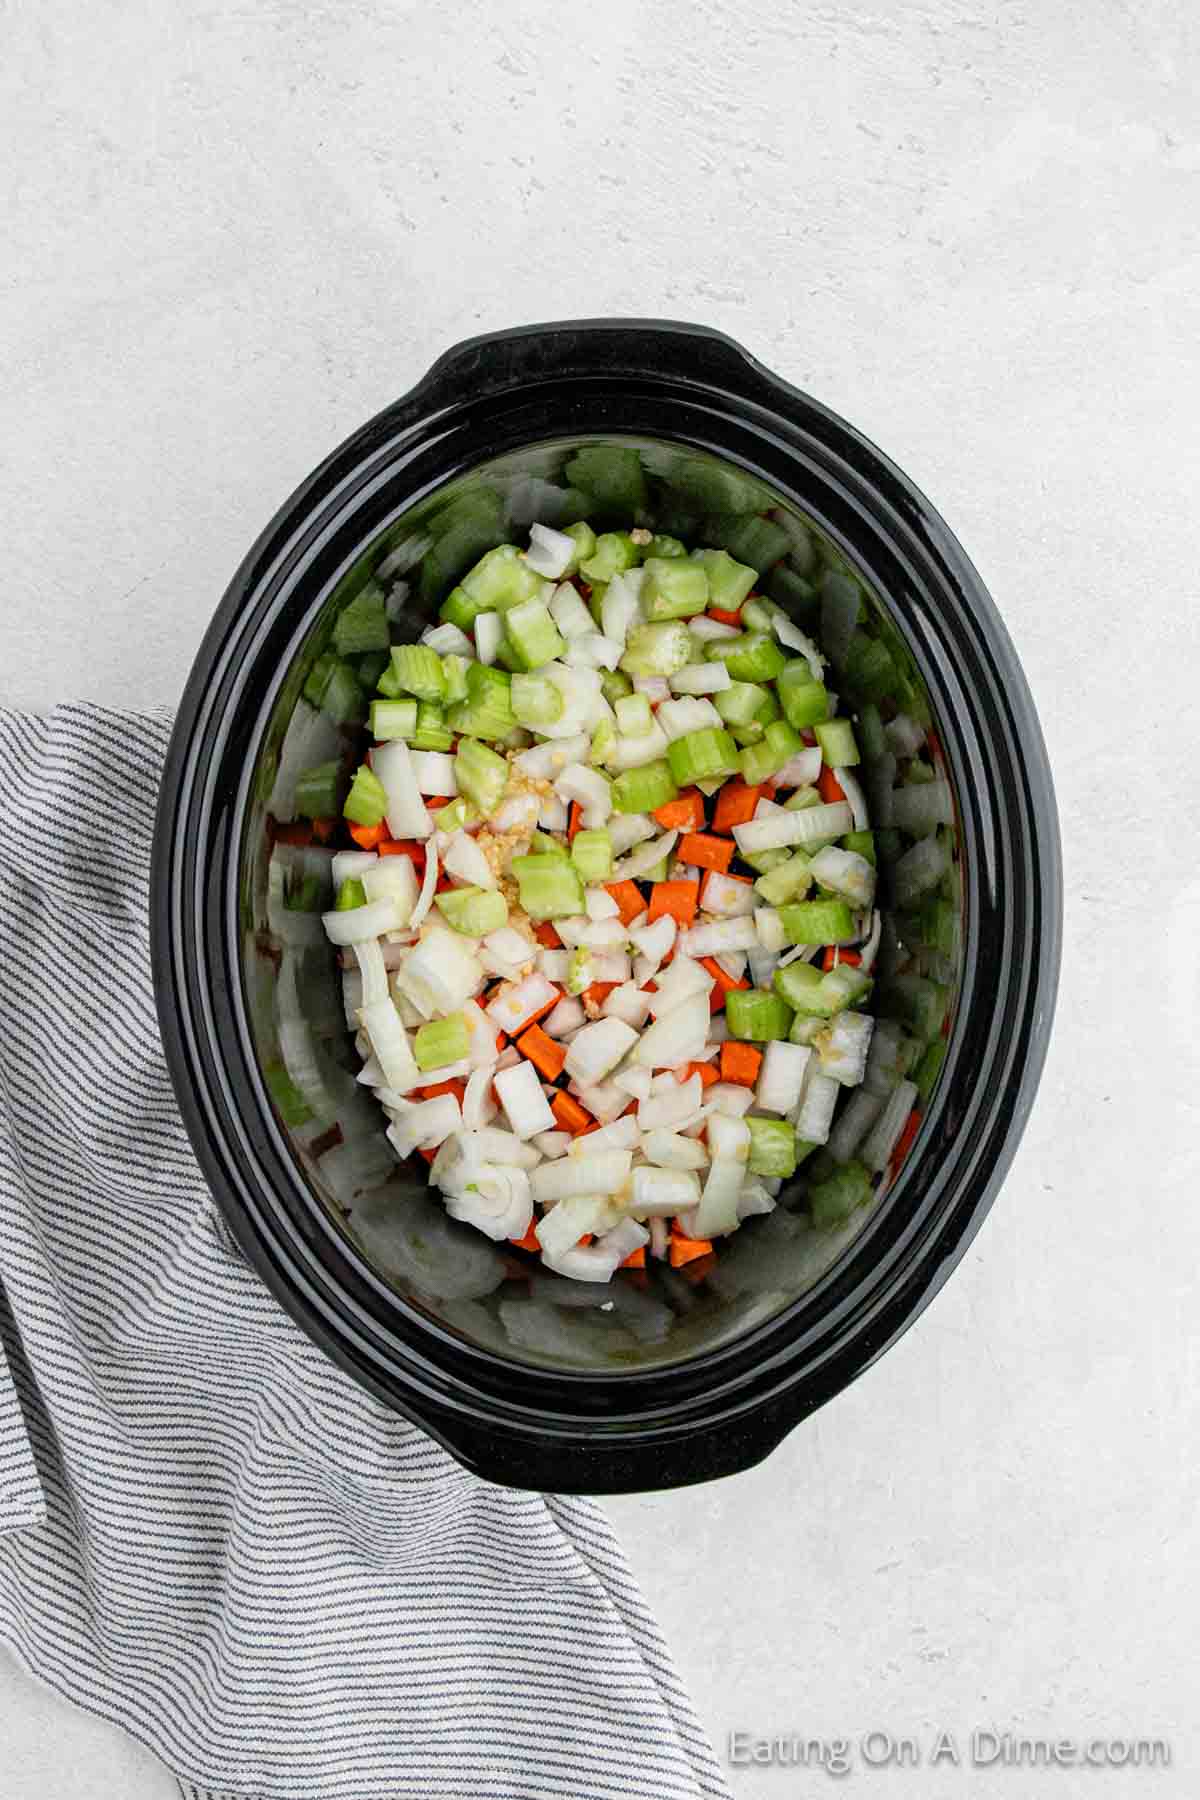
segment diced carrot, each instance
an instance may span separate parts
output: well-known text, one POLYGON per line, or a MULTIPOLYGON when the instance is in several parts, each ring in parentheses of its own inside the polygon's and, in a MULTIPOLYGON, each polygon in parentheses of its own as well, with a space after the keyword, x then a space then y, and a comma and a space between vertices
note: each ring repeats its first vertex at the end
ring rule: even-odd
POLYGON ((648 922, 653 923, 658 917, 667 916, 673 917, 681 930, 691 926, 695 919, 698 901, 699 882, 691 880, 656 882, 652 887, 648 922))
POLYGON ((579 802, 572 801, 570 811, 568 829, 568 836, 571 841, 582 826, 582 808, 579 802))
POLYGON ((311 822, 304 820, 290 822, 278 823, 274 826, 273 838, 275 842, 293 846, 305 846, 311 843, 313 834, 311 822))
POLYGON ((574 1098, 560 1090, 551 1101, 551 1109, 560 1128, 568 1131, 574 1136, 581 1135, 594 1120, 574 1098))
POLYGON ((919 1129, 922 1116, 919 1110, 914 1109, 910 1114, 896 1144, 889 1162, 890 1173, 895 1177, 904 1161, 919 1129))
POLYGON ((640 891, 632 880, 624 880, 606 885, 606 891, 619 907, 622 924, 627 925, 645 909, 645 902, 640 891))
POLYGON ((734 845, 729 839, 702 832, 684 834, 677 847, 677 855, 682 863, 723 873, 727 872, 734 855, 734 845))
POLYGON ((748 980, 731 978, 714 958, 703 957, 698 960, 714 980, 714 986, 709 995, 710 1014, 724 1009, 726 993, 734 989, 747 990, 750 985, 748 980))
POLYGON ((637 1269, 644 1268, 646 1259, 644 1246, 639 1246, 618 1266, 622 1268, 637 1269))
POLYGON ((449 796, 425 796, 425 803, 427 810, 437 810, 449 803, 449 796))
POLYGON ((718 793, 713 817, 712 828, 715 832, 729 834, 735 825, 748 823, 753 819, 757 803, 763 791, 761 786, 748 786, 740 776, 725 783, 718 793))
POLYGON ((717 1264, 717 1255, 715 1249, 689 1262, 680 1272, 683 1279, 693 1286, 706 1279, 713 1271, 717 1264))
POLYGON ((763 1054, 751 1044, 734 1040, 728 1040, 721 1045, 720 1062, 721 1077, 723 1081, 751 1087, 756 1083, 763 1054))
POLYGON ((547 1080, 554 1081, 561 1074, 566 1058, 566 1049, 555 1040, 551 1038, 537 1025, 533 1023, 516 1040, 517 1048, 547 1080))
POLYGON ((670 1263, 673 1268, 680 1268, 700 1257, 709 1255, 713 1249, 712 1240, 694 1239, 688 1237, 673 1227, 669 1243, 669 1255, 670 1263))
POLYGON ((822 958, 822 970, 827 973, 840 963, 858 967, 861 963, 861 954, 857 952, 832 946, 826 946, 822 958))
POLYGON ((583 991, 582 997, 585 1001, 589 1000, 599 1007, 607 998, 618 984, 610 982, 595 982, 583 991))
POLYGON ((333 837, 339 821, 331 816, 312 820, 312 835, 318 842, 326 843, 333 837))
POLYGON ((419 1148, 418 1153, 431 1165, 435 1159, 437 1152, 431 1149, 423 1148, 419 1148))
POLYGON ((424 1099, 431 1099, 446 1094, 453 1094, 461 1103, 465 1095, 466 1089, 465 1083, 461 1079, 456 1078, 417 1089, 424 1099))
POLYGON ((419 867, 423 867, 426 860, 426 853, 423 845, 414 841, 385 839, 377 845, 379 856, 406 855, 419 867))
POLYGON ((506 1035, 503 1031, 497 1031, 496 1038, 496 1048, 498 1053, 502 1053, 508 1041, 506 1035))
POLYGON ((532 1252, 540 1252, 541 1246, 535 1231, 535 1220, 531 1219, 529 1226, 523 1236, 519 1238, 513 1238, 509 1240, 515 1247, 532 1252))
POLYGON ((833 803, 845 800, 845 794, 833 771, 827 766, 822 766, 816 785, 823 801, 827 803, 833 803))
POLYGON ((699 1075, 703 1088, 716 1084, 719 1079, 717 1071, 710 1063, 693 1061, 685 1065, 684 1075, 681 1079, 686 1080, 695 1075, 699 1075))
POLYGON ((704 800, 697 788, 688 788, 681 791, 677 797, 655 810, 652 816, 665 830, 678 829, 682 831, 695 832, 702 829, 705 817, 704 800))
POLYGON ((439 873, 435 888, 435 893, 439 893, 453 889, 454 884, 450 878, 443 873, 439 873))
POLYGON ((535 926, 535 936, 539 944, 546 948, 553 949, 561 947, 561 939, 551 922, 543 921, 535 926))
POLYGON ((574 1247, 585 1247, 589 1245, 593 1242, 593 1233, 583 1233, 574 1247))
POLYGON ((349 824, 350 835, 356 844, 363 850, 373 850, 389 836, 385 821, 373 826, 349 824))
POLYGON ((733 626, 740 626, 742 617, 740 609, 733 611, 709 606, 707 610, 707 617, 723 624, 733 626))

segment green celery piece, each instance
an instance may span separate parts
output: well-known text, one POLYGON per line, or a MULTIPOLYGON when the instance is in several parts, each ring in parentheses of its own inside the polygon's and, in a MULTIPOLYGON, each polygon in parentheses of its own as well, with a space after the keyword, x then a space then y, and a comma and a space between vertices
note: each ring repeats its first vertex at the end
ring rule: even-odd
POLYGON ((763 633, 744 633, 737 638, 712 640, 706 645, 707 660, 724 661, 733 680, 757 683, 775 679, 785 667, 787 660, 773 637, 763 633))
POLYGON ((812 883, 809 858, 802 852, 796 851, 789 855, 785 851, 785 860, 758 878, 754 884, 757 891, 770 906, 777 907, 802 898, 812 883))
POLYGON ((527 672, 535 670, 556 659, 567 647, 544 601, 533 599, 516 604, 506 612, 504 617, 506 639, 514 654, 519 670, 527 672))
POLYGON ((371 769, 364 763, 356 771, 343 807, 343 815, 353 823, 366 827, 376 826, 383 821, 387 808, 387 796, 383 785, 371 769))
POLYGON ((787 1040, 793 1016, 791 1007, 777 993, 756 989, 743 990, 731 989, 726 996, 725 1010, 730 1036, 739 1040, 758 1041, 787 1040))
POLYGON ((601 671, 601 690, 605 699, 611 704, 615 706, 618 700, 633 693, 633 685, 629 676, 619 669, 611 671, 601 671))
POLYGON ((452 732, 447 728, 445 710, 440 706, 420 702, 416 728, 410 740, 414 749, 445 752, 450 750, 454 741, 452 732))
POLYGON ((506 925, 508 920, 508 906, 502 894, 496 890, 465 887, 436 894, 434 903, 454 930, 465 935, 480 938, 506 925))
POLYGON ((804 748, 801 738, 788 724, 778 719, 766 727, 763 743, 743 749, 740 758, 741 773, 747 785, 758 785, 772 777, 795 755, 804 748))
POLYGON ((563 692, 549 678, 530 673, 518 672, 513 675, 510 692, 513 713, 520 724, 536 728, 555 723, 561 718, 564 708, 563 692))
POLYGON ((569 854, 568 849, 559 839, 536 829, 531 835, 529 853, 533 855, 557 856, 565 860, 569 854))
POLYGON ((826 765, 834 769, 857 765, 861 760, 852 725, 845 718, 835 718, 815 723, 814 732, 826 765))
POLYGON ((786 664, 777 679, 777 690, 781 707, 788 722, 796 731, 810 728, 827 718, 829 702, 828 691, 823 683, 813 680, 808 663, 800 658, 786 664))
MULTIPOLYGON (((784 810, 795 811, 805 810, 822 803, 819 791, 814 787, 804 787, 796 790, 783 802, 784 810)), ((815 848, 810 846, 807 852, 810 856, 815 853, 815 848)))
POLYGON ((474 738, 503 739, 514 728, 515 720, 511 703, 511 677, 502 671, 477 662, 468 663, 467 676, 468 696, 466 701, 450 710, 446 721, 450 729, 474 738))
POLYGON ((509 766, 505 758, 472 737, 464 736, 459 743, 455 758, 455 772, 460 793, 470 800, 484 817, 489 817, 498 807, 508 782, 509 766))
POLYGON ((589 584, 600 582, 607 584, 616 575, 636 566, 639 561, 638 547, 627 532, 608 531, 598 537, 592 554, 580 564, 580 573, 589 584))
POLYGON ((448 654, 441 659, 446 689, 444 704, 448 706, 460 703, 466 700, 468 696, 467 672, 469 667, 469 659, 453 654, 448 654))
POLYGON ((390 633, 383 591, 377 583, 370 583, 343 610, 336 621, 333 638, 334 648, 341 657, 376 651, 387 651, 390 646, 390 633))
POLYGON ((708 577, 710 604, 721 611, 738 612, 754 587, 756 579, 756 569, 737 562, 724 549, 702 549, 695 553, 695 560, 703 566, 708 577))
POLYGON ((369 728, 372 736, 378 743, 399 739, 409 740, 417 730, 418 702, 410 696, 402 699, 379 699, 370 703, 369 728))
POLYGON ((606 718, 599 721, 592 735, 590 751, 590 759, 593 765, 607 764, 616 746, 617 734, 611 720, 606 718))
POLYGON ((401 692, 414 695, 418 700, 441 705, 445 702, 446 684, 440 656, 426 645, 404 644, 393 647, 391 653, 393 674, 401 692))
POLYGON ((789 861, 790 852, 785 847, 740 854, 740 860, 746 863, 759 874, 766 874, 789 861))
POLYGON ((853 935, 853 917, 849 907, 843 900, 817 901, 792 902, 779 909, 780 921, 789 942, 794 945, 826 945, 849 941, 853 935))
POLYGON ((692 658, 692 644, 686 625, 681 621, 665 621, 635 626, 630 630, 625 651, 618 666, 630 676, 670 676, 688 665, 692 658))
POLYGON ((488 551, 461 580, 459 586, 472 602, 484 602, 480 609, 504 611, 527 600, 542 598, 552 591, 553 584, 530 568, 525 558, 514 544, 501 544, 488 551))
POLYGON ((863 857, 873 866, 877 866, 877 857, 874 834, 869 830, 848 832, 841 840, 842 847, 863 857))
POLYGON ((673 740, 668 747, 668 759, 672 776, 679 786, 687 786, 698 780, 732 775, 738 772, 738 752, 734 741, 724 729, 707 727, 673 740))
POLYGON ((606 882, 611 878, 614 858, 610 832, 604 828, 578 830, 572 842, 570 854, 581 878, 586 883, 606 882))
POLYGON ((596 546, 596 536, 589 523, 581 520, 562 528, 565 535, 571 538, 574 546, 568 565, 561 579, 569 579, 578 572, 583 561, 594 555, 596 546))
POLYGON ((568 994, 575 996, 582 994, 591 984, 592 954, 585 946, 578 946, 572 950, 569 960, 566 987, 568 994))
POLYGON ((458 1012, 423 1025, 416 1032, 413 1041, 413 1055, 418 1067, 423 1073, 463 1061, 469 1055, 469 1034, 466 1019, 462 1012, 458 1012))
POLYGON ((437 825, 439 830, 448 833, 473 826, 481 822, 481 815, 465 796, 460 794, 441 808, 437 809, 437 825))
POLYGON ((482 597, 469 595, 461 586, 456 586, 447 597, 439 609, 439 618, 444 622, 454 624, 461 630, 470 632, 480 613, 496 610, 494 604, 482 597))
POLYGON ((664 759, 625 771, 617 776, 612 783, 611 798, 614 811, 625 813, 650 813, 677 797, 678 790, 671 765, 664 759))
POLYGON ((529 917, 536 922, 581 914, 585 908, 585 896, 578 872, 568 860, 562 857, 529 855, 512 859, 511 868, 519 886, 520 904, 529 917))
POLYGON ((336 759, 305 770, 296 782, 294 798, 295 810, 299 815, 312 819, 335 816, 342 810, 340 797, 342 786, 341 765, 336 759))
POLYGON ((786 1180, 795 1174, 797 1163, 796 1135, 794 1126, 787 1121, 750 1116, 745 1120, 750 1132, 750 1143, 747 1167, 750 1174, 769 1178, 786 1180))
POLYGON ((808 1199, 814 1226, 827 1227, 843 1223, 860 1207, 870 1200, 872 1194, 871 1175, 856 1158, 844 1164, 825 1179, 809 1188, 808 1199))
POLYGON ((366 891, 360 878, 348 877, 341 884, 337 892, 334 910, 339 911, 354 910, 366 904, 366 891))
POLYGON ((702 564, 691 558, 652 558, 644 562, 645 576, 640 595, 646 618, 652 622, 688 617, 704 612, 709 604, 709 586, 707 574, 702 564))
POLYGON ((766 688, 757 684, 735 681, 727 688, 711 696, 712 702, 726 725, 742 727, 757 722, 765 725, 770 709, 771 696, 766 688))
POLYGON ((646 561, 651 558, 668 559, 680 558, 687 555, 686 547, 679 538, 660 532, 655 532, 647 549, 646 561))
POLYGON ((621 736, 638 737, 649 735, 653 725, 653 715, 648 698, 639 692, 618 699, 615 704, 616 724, 621 736))

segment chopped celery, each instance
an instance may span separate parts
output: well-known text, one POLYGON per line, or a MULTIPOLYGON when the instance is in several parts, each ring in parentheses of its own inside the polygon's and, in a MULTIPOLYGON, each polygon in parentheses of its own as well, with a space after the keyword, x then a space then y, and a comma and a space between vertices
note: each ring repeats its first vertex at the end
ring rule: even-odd
POLYGON ((305 770, 297 780, 294 796, 295 811, 300 815, 312 819, 335 816, 341 811, 342 767, 336 759, 305 770))
POLYGON ((754 852, 742 852, 740 859, 760 874, 766 874, 788 861, 791 853, 785 847, 754 852))
POLYGON ((568 994, 576 996, 584 992, 591 983, 591 974, 592 960, 591 953, 585 946, 579 946, 572 950, 569 960, 566 987, 568 994))
POLYGON ((786 659, 773 637, 760 633, 749 633, 733 639, 720 638, 710 641, 706 647, 707 660, 719 660, 724 662, 734 680, 756 683, 775 679, 785 666, 786 659))
POLYGON ((860 762, 860 755, 851 724, 842 717, 815 723, 814 732, 825 763, 832 768, 854 766, 860 762))
MULTIPOLYGON (((794 791, 783 804, 786 811, 803 811, 822 803, 819 791, 813 787, 803 787, 794 791)), ((810 856, 815 850, 816 845, 808 847, 810 856)))
POLYGON ((375 583, 369 583, 341 613, 334 627, 333 644, 339 655, 347 656, 388 649, 390 645, 389 627, 383 590, 375 583))
POLYGON ((590 759, 593 764, 604 764, 608 762, 616 746, 617 734, 612 721, 608 719, 601 719, 592 736, 590 751, 590 759))
POLYGON ((747 785, 758 785, 772 777, 794 756, 804 749, 803 741, 790 725, 781 720, 775 720, 766 727, 764 740, 761 744, 750 746, 742 750, 740 758, 741 773, 747 785))
POLYGON ((578 872, 567 859, 559 856, 529 855, 512 858, 511 869, 519 885, 520 905, 530 918, 538 922, 583 913, 585 905, 584 891, 578 872))
MULTIPOLYGON (((678 789, 673 774, 673 757, 671 764, 664 760, 655 761, 626 771, 618 775, 612 783, 611 798, 614 811, 624 813, 650 813, 677 797, 678 789)), ((676 748, 673 743, 670 747, 669 754, 676 748)))
POLYGON ((611 671, 601 671, 601 690, 605 699, 615 707, 619 700, 632 694, 634 690, 630 677, 619 669, 611 671))
POLYGON ((611 878, 613 863, 613 851, 610 833, 606 828, 578 830, 572 842, 570 854, 581 878, 586 883, 604 882, 611 878))
POLYGON ((738 1039, 756 1041, 787 1040, 793 1016, 791 1007, 778 994, 758 989, 732 989, 726 994, 725 1009, 730 1036, 738 1039))
POLYGON ((461 586, 456 586, 447 597, 439 609, 439 617, 443 622, 450 623, 465 631, 470 631, 479 615, 484 612, 495 610, 494 603, 482 597, 469 595, 461 586))
POLYGON ((447 706, 457 704, 467 699, 468 691, 467 672, 470 665, 468 659, 452 653, 443 656, 442 660, 443 674, 446 686, 445 702, 447 706))
POLYGON ((410 740, 413 749, 447 752, 453 744, 453 733, 447 728, 445 710, 440 706, 421 702, 418 709, 416 728, 410 740))
POLYGON ((676 537, 662 533, 654 533, 648 548, 647 559, 654 558, 679 558, 687 555, 686 546, 676 537))
POLYGON ((402 692, 415 695, 419 700, 441 704, 445 701, 446 685, 440 656, 426 645, 405 644, 392 647, 391 656, 394 677, 402 692))
POLYGON ((503 895, 496 890, 465 887, 437 893, 434 903, 454 930, 471 937, 483 937, 508 923, 508 907, 503 895))
MULTIPOLYGON (((477 610, 505 610, 526 600, 539 598, 552 592, 553 584, 530 568, 521 552, 513 544, 501 544, 487 552, 461 580, 460 589, 472 603, 478 602, 477 610)), ((453 622, 466 629, 456 617, 453 622)))
POLYGON ((413 1039, 413 1055, 419 1069, 424 1072, 448 1066, 465 1059, 469 1053, 469 1034, 466 1018, 462 1012, 456 1012, 444 1018, 422 1025, 416 1032, 413 1039))
POLYGON ((854 1159, 834 1170, 826 1179, 810 1187, 808 1197, 813 1224, 817 1226, 830 1226, 844 1222, 856 1210, 870 1200, 872 1194, 871 1177, 861 1162, 854 1159))
POLYGON ((455 772, 460 793, 466 796, 485 817, 491 816, 499 804, 508 782, 509 768, 506 759, 474 738, 464 736, 459 743, 455 758, 455 772))
POLYGON ((513 652, 519 670, 530 671, 540 668, 560 655, 566 645, 545 603, 538 599, 530 599, 510 608, 504 617, 506 639, 513 652))
POLYGON ((788 1179, 795 1174, 797 1163, 796 1135, 794 1126, 789 1121, 750 1116, 745 1120, 751 1134, 747 1167, 750 1174, 772 1179, 788 1179))
POLYGON ((787 904, 779 910, 780 921, 789 942, 794 945, 824 945, 850 941, 854 934, 853 916, 847 902, 840 900, 822 901, 818 900, 787 904))
POLYGON ((400 739, 410 740, 417 728, 418 704, 413 698, 375 700, 370 704, 369 727, 372 737, 378 742, 400 739))
POLYGON ((482 820, 479 812, 464 795, 460 794, 437 811, 437 826, 440 831, 450 833, 473 826, 482 820))
POLYGON ((709 586, 707 574, 702 564, 690 558, 651 558, 645 562, 645 578, 641 592, 641 598, 647 619, 654 622, 691 616, 704 612, 709 602, 709 586))
POLYGON ((738 756, 737 747, 727 731, 712 726, 683 735, 670 743, 668 753, 671 774, 680 786, 687 786, 698 780, 732 775, 738 771, 738 756))
POLYGON ((873 866, 877 866, 877 857, 874 834, 871 830, 848 832, 841 840, 842 845, 846 850, 860 855, 873 866))
POLYGON ((652 730, 653 718, 650 703, 644 694, 635 693, 617 699, 615 706, 617 728, 622 735, 634 737, 645 736, 652 730))
POLYGON ((467 670, 467 700, 451 708, 447 717, 447 725, 452 730, 473 738, 502 739, 512 731, 515 721, 511 703, 511 677, 502 671, 481 663, 471 662, 467 670))
POLYGON ((594 554, 596 546, 596 536, 591 527, 584 521, 578 521, 563 528, 564 534, 572 540, 574 547, 562 579, 567 579, 577 573, 583 561, 589 558, 594 554))
POLYGON ((555 723, 562 715, 564 707, 563 695, 558 687, 546 677, 530 673, 518 672, 513 675, 510 691, 511 704, 515 718, 523 725, 535 727, 555 723))
POLYGON ((766 718, 770 713, 770 694, 766 688, 756 684, 733 681, 729 687, 711 696, 712 702, 724 722, 731 727, 745 726, 757 721, 765 724, 766 718))
POLYGON ((366 904, 366 893, 362 881, 355 877, 347 877, 339 886, 335 900, 335 911, 353 910, 366 904))
POLYGON ((808 663, 802 659, 787 663, 778 678, 777 684, 779 699, 785 717, 795 730, 801 730, 812 727, 827 718, 829 702, 828 691, 822 682, 814 680, 808 663))
POLYGON ((755 585, 756 575, 755 569, 735 561, 726 550, 703 549, 695 553, 695 560, 703 566, 708 578, 710 604, 721 611, 737 612, 755 585))
POLYGON ((789 855, 785 852, 785 860, 760 876, 754 885, 756 890, 770 906, 778 907, 800 898, 806 893, 812 881, 809 858, 802 852, 797 851, 789 855))
POLYGON ((600 534, 591 555, 580 563, 580 573, 589 584, 600 582, 607 583, 616 575, 634 567, 639 561, 638 548, 626 531, 611 531, 600 534))
MULTIPOLYGON (((799 1014, 819 1018, 830 1018, 867 994, 871 987, 871 977, 852 965, 840 964, 824 975, 809 963, 798 961, 776 970, 773 980, 774 991, 799 1014)), ((793 1026, 792 1041, 807 1041, 797 1037, 793 1026)))
POLYGON ((387 795, 382 782, 364 762, 356 771, 343 807, 343 815, 353 823, 366 827, 378 826, 384 819, 387 808, 387 795))
POLYGON ((666 621, 633 627, 629 633, 626 649, 620 660, 620 669, 633 676, 670 676, 686 666, 693 658, 692 644, 686 625, 681 621, 666 621))

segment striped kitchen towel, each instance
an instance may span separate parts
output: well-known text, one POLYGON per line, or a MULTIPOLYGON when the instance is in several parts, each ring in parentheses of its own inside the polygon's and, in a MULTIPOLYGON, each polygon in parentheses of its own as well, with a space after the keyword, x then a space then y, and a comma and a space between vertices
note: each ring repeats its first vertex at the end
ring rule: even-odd
POLYGON ((123 1726, 162 1757, 189 1800, 251 1795, 303 1800, 720 1796, 728 1792, 657 1629, 600 1508, 587 1500, 539 1496, 486 1485, 359 1388, 303 1336, 230 1246, 181 1129, 161 1053, 149 972, 147 897, 152 820, 169 719, 70 705, 43 717, 0 711, 0 1643, 63 1695, 123 1726))

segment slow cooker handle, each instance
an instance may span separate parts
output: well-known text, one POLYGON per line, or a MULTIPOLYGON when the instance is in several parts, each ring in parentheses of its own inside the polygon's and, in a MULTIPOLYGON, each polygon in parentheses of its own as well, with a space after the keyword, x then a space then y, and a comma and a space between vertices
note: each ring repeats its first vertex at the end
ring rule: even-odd
POLYGON ((733 339, 708 327, 681 321, 619 318, 549 322, 485 334, 460 342, 440 356, 409 397, 421 413, 473 399, 489 398, 545 380, 646 374, 647 368, 673 381, 719 388, 768 403, 776 403, 793 393, 733 339))

